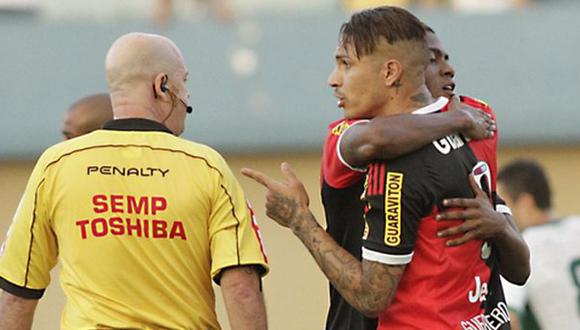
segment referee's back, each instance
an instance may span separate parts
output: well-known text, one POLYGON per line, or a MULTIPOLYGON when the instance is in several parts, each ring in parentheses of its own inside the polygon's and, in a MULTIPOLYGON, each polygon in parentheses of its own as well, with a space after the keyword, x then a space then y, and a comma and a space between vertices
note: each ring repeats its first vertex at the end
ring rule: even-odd
POLYGON ((68 299, 62 321, 62 328, 72 329, 108 327, 215 329, 219 328, 213 308, 214 298, 210 277, 217 281, 220 271, 226 267, 247 264, 260 265, 265 272, 267 267, 257 229, 254 225, 241 188, 221 156, 209 147, 175 137, 158 123, 142 119, 125 119, 111 122, 105 129, 56 145, 45 152, 36 167, 29 183, 35 195, 25 197, 16 217, 27 218, 26 224, 12 229, 30 232, 26 241, 7 241, 18 250, 1 260, 0 276, 6 280, 34 290, 43 290, 49 283, 49 272, 59 256, 62 265, 61 282, 68 299))

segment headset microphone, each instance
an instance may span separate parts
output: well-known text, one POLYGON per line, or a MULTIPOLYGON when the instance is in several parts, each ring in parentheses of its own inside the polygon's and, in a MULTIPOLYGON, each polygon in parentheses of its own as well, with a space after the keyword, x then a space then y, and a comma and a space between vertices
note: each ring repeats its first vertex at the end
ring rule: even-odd
POLYGON ((193 108, 189 105, 183 100, 170 90, 166 87, 165 86, 165 90, 171 94, 181 102, 186 109, 186 112, 189 114, 193 112, 193 108))
MULTIPOLYGON (((184 106, 186 110, 186 113, 190 114, 193 112, 193 108, 169 89, 167 86, 167 80, 168 80, 167 76, 165 76, 160 86, 160 90, 163 92, 168 92, 173 96, 179 100, 184 106)), ((153 87, 154 95, 155 93, 155 98, 157 98, 157 93, 156 95, 155 90, 153 87)))

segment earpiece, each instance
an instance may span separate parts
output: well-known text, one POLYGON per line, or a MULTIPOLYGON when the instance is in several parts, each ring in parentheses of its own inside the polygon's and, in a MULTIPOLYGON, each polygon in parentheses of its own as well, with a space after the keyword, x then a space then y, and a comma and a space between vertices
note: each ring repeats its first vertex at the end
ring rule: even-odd
MULTIPOLYGON (((166 92, 170 93, 173 97, 177 98, 183 105, 185 108, 187 113, 189 114, 193 112, 193 108, 189 105, 183 100, 172 92, 167 86, 168 77, 169 76, 165 75, 162 80, 161 84, 160 85, 160 90, 165 93, 166 92)), ((157 99, 158 96, 155 89, 155 87, 153 84, 153 89, 154 97, 157 99)), ((172 110, 173 112, 173 107, 172 110)))
POLYGON ((160 86, 161 91, 163 92, 167 92, 168 90, 167 83, 168 77, 166 76, 165 75, 160 86))

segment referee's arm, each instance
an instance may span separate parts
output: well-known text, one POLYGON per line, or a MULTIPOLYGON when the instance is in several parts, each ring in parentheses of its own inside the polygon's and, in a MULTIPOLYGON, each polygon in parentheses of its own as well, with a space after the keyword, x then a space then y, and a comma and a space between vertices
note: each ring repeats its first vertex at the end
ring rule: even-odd
POLYGON ((267 329, 267 323, 266 310, 263 295, 261 289, 261 279, 255 266, 248 265, 246 266, 236 266, 227 268, 222 271, 220 285, 225 304, 227 311, 231 329, 250 329, 263 330, 267 329))
POLYGON ((38 302, 38 299, 28 299, 17 296, 2 290, 0 290, 0 329, 7 330, 26 330, 31 329, 35 310, 38 302))

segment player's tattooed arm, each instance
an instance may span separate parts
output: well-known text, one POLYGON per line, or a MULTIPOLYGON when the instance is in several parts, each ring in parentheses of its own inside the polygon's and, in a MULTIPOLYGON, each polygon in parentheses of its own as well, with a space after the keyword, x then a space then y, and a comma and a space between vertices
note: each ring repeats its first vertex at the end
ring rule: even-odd
POLYGON ((344 160, 353 167, 363 167, 375 159, 392 159, 416 150, 428 144, 432 141, 454 133, 460 133, 471 139, 480 139, 493 136, 496 130, 495 121, 485 112, 461 103, 457 99, 453 99, 450 106, 453 111, 425 116, 410 114, 405 114, 389 116, 378 116, 366 123, 362 123, 353 126, 344 132, 340 142, 340 153, 344 160))
POLYGON ((286 182, 278 182, 255 170, 245 169, 241 172, 265 186, 268 190, 266 197, 266 214, 282 226, 290 228, 293 232, 305 245, 329 280, 353 307, 369 317, 377 317, 390 303, 406 266, 391 266, 369 261, 360 262, 349 253, 338 245, 318 223, 308 207, 308 196, 302 184, 296 177, 288 165, 284 163, 281 168, 286 178, 286 182))
POLYGON ((351 305, 362 313, 369 317, 376 317, 389 306, 405 268, 405 266, 392 266, 365 260, 361 263, 345 250, 340 247, 317 222, 312 213, 301 211, 298 215, 291 228, 296 236, 300 239, 316 261, 321 269, 332 284, 351 305))

